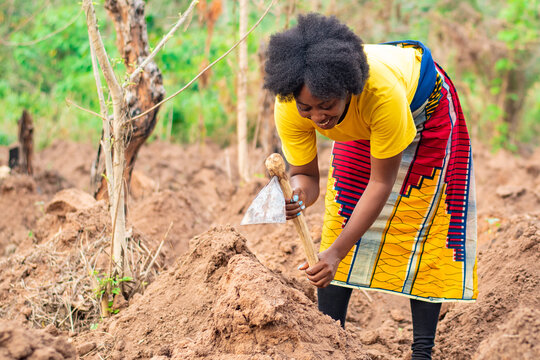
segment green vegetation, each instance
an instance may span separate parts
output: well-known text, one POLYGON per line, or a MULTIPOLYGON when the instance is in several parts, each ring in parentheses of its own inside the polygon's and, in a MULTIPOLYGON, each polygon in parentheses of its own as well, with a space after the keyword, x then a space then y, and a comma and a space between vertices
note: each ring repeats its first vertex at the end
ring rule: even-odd
MULTIPOLYGON (((351 26, 367 43, 409 38, 421 40, 431 47, 435 58, 446 68, 458 88, 473 135, 490 143, 495 148, 503 147, 514 149, 521 144, 537 144, 540 131, 540 49, 538 42, 540 30, 539 1, 535 0, 406 1, 402 0, 366 1, 329 1, 322 1, 322 12, 332 12, 351 26)), ((43 2, 21 2, 6 0, 0 6, 0 32, 3 40, 0 60, 0 145, 11 144, 16 138, 16 123, 25 107, 34 117, 37 147, 42 148, 58 137, 97 144, 101 129, 101 120, 66 104, 66 98, 81 106, 95 111, 99 108, 92 71, 84 14, 80 14, 80 3, 64 0, 51 0, 43 2), (61 28, 75 18, 73 24, 58 34, 29 46, 15 45, 42 38, 61 28)), ((235 77, 237 65, 236 52, 229 56, 212 68, 205 86, 199 81, 160 109, 158 122, 151 139, 160 138, 183 142, 202 141, 209 138, 223 145, 235 140, 236 107, 235 77)), ((223 11, 216 24, 208 54, 205 50, 208 32, 196 9, 187 31, 178 31, 155 59, 162 73, 167 94, 173 93, 194 77, 202 67, 222 54, 238 39, 237 2, 223 0, 223 11)), ((260 42, 286 24, 287 1, 281 1, 248 39, 250 58, 248 113, 249 121, 255 122, 261 83, 257 53, 260 42)), ((147 0, 146 7, 149 41, 154 46, 177 19, 177 14, 187 8, 189 1, 147 0)), ((125 70, 114 44, 116 34, 100 0, 96 5, 100 28, 116 70, 122 78, 125 70)), ((250 2, 250 25, 255 22, 269 2, 250 2)), ((295 12, 304 12, 312 9, 314 1, 296 0, 295 12)))
MULTIPOLYGON (((129 282, 133 280, 131 277, 124 277, 120 278, 116 277, 112 278, 104 274, 100 277, 96 270, 93 274, 98 282, 98 288, 94 289, 97 300, 101 300, 103 296, 109 296, 106 294, 111 294, 114 296, 121 294, 121 289, 120 287, 123 282, 129 282)), ((113 309, 113 300, 107 300, 107 312, 111 314, 115 314, 120 311, 117 309, 113 309)))

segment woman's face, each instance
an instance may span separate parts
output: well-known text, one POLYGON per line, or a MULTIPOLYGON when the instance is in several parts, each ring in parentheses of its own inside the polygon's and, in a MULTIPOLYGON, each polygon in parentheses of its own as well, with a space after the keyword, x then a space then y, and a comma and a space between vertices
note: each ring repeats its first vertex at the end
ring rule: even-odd
POLYGON ((347 104, 350 99, 350 96, 344 99, 335 98, 324 100, 314 97, 308 87, 304 85, 297 97, 295 97, 297 108, 301 117, 307 118, 314 122, 319 128, 326 130, 330 129, 337 125, 339 120, 344 112, 347 104))

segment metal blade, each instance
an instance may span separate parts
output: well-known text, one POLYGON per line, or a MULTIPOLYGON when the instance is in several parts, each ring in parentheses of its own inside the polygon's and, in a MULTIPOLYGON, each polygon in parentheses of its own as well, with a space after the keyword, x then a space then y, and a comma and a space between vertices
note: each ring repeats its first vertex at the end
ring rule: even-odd
POLYGON ((286 223, 284 196, 279 184, 278 178, 275 175, 270 181, 257 195, 247 211, 240 225, 268 223, 286 223))

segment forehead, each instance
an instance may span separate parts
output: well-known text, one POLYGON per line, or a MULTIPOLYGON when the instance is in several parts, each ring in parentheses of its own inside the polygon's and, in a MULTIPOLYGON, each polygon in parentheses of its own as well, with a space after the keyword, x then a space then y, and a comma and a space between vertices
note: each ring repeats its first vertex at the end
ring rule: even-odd
POLYGON ((337 99, 331 98, 319 98, 313 95, 310 90, 305 84, 295 98, 296 101, 305 104, 309 104, 309 105, 325 103, 330 102, 337 99))

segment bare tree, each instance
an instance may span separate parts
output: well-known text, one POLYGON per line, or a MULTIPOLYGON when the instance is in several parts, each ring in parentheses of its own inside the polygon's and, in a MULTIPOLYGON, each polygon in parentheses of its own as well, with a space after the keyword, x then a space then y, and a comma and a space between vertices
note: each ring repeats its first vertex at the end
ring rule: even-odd
MULTIPOLYGON (((113 154, 111 164, 107 164, 107 169, 111 169, 111 173, 106 173, 106 180, 110 181, 111 195, 110 193, 111 218, 113 226, 111 264, 114 264, 114 274, 121 276, 125 275, 124 263, 122 255, 126 250, 125 210, 124 201, 124 183, 123 179, 124 175, 125 161, 124 153, 126 140, 126 134, 124 130, 124 125, 126 121, 126 115, 123 91, 114 73, 110 63, 99 32, 92 2, 92 0, 84 0, 83 5, 86 16, 91 48, 97 59, 106 81, 112 101, 113 111, 112 131, 110 139, 103 139, 112 144, 113 154)), ((109 126, 106 120, 105 127, 109 126)), ((102 91, 99 87, 97 91, 102 91)), ((104 117, 108 120, 108 115, 104 117)), ((100 99, 104 98, 100 95, 100 99)), ((102 108, 102 111, 107 111, 102 108)))
MULTIPOLYGON (((257 125, 253 142, 253 148, 255 148, 258 139, 263 150, 264 154, 268 155, 275 152, 280 152, 280 141, 276 130, 273 116, 274 114, 274 96, 267 90, 262 85, 259 91, 257 125)), ((259 70, 260 78, 263 79, 265 74, 264 64, 266 60, 267 42, 261 41, 258 52, 259 70)))
MULTIPOLYGON (((100 147, 104 148, 105 168, 106 173, 101 185, 109 196, 110 211, 113 230, 111 241, 111 258, 109 278, 118 280, 131 275, 125 258, 127 251, 125 200, 126 186, 138 150, 155 125, 155 116, 160 105, 176 96, 195 81, 206 71, 237 47, 255 28, 269 11, 275 0, 270 5, 255 25, 234 45, 224 54, 206 67, 184 87, 164 100, 161 75, 152 59, 190 14, 198 0, 193 0, 188 9, 149 55, 144 21, 144 3, 140 0, 107 1, 107 8, 114 16, 118 37, 119 47, 123 53, 128 69, 126 80, 122 86, 116 77, 109 60, 98 29, 92 0, 84 0, 83 7, 86 15, 94 73, 98 94, 101 114, 82 109, 103 118, 103 132, 100 147), (98 63, 104 76, 112 103, 113 115, 109 115, 100 81, 98 63)), ((104 289, 107 297, 109 289, 104 289)))
MULTIPOLYGON (((239 47, 239 68, 237 86, 237 130, 238 152, 238 167, 240 177, 245 181, 249 180, 248 159, 247 130, 247 107, 246 103, 247 91, 247 44, 243 41, 239 47)), ((247 29, 247 0, 239 0, 239 31, 240 35, 244 34, 247 29)))
MULTIPOLYGON (((117 37, 117 46, 127 68, 128 74, 133 74, 134 78, 124 85, 125 112, 130 118, 142 113, 161 101, 165 94, 161 73, 154 60, 150 60, 145 65, 143 71, 134 72, 139 65, 150 56, 144 8, 146 3, 142 0, 107 0, 104 5, 115 26, 117 37)), ((123 176, 126 183, 129 187, 132 172, 139 149, 154 129, 159 107, 134 121, 130 122, 126 140, 125 158, 126 168, 123 176)), ((104 178, 95 192, 95 196, 98 200, 107 196, 107 186, 104 178)), ((102 171, 96 171, 97 175, 102 171)))

